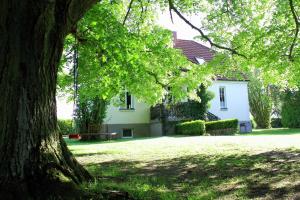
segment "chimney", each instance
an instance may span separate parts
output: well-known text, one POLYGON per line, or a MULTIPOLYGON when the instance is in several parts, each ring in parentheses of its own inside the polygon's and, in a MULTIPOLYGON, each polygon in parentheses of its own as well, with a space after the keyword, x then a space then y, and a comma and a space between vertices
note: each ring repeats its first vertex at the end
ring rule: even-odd
POLYGON ((173 33, 173 46, 175 46, 177 39, 177 32, 175 31, 171 32, 173 33))

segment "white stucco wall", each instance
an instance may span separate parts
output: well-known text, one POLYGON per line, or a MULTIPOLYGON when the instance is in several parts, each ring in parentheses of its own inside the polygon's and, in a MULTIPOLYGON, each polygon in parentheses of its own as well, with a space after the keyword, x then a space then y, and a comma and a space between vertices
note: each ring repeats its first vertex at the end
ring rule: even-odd
MULTIPOLYGON (((207 89, 211 91, 215 94, 214 99, 210 101, 211 106, 209 110, 212 113, 222 119, 236 118, 240 121, 250 121, 250 117, 248 95, 248 88, 247 86, 248 82, 244 81, 214 81, 212 85, 207 89), (220 106, 219 87, 226 87, 226 96, 227 110, 221 110, 220 106)), ((140 124, 150 123, 150 106, 142 102, 137 101, 134 97, 134 104, 135 110, 120 110, 118 106, 109 105, 107 112, 107 116, 104 121, 105 124, 140 124)))
POLYGON ((209 110, 211 113, 217 116, 222 119, 235 118, 236 118, 240 121, 249 121, 250 119, 250 115, 249 106, 247 81, 214 81, 212 85, 207 89, 211 91, 215 94, 215 95, 214 99, 210 102, 211 106, 209 110), (227 110, 221 110, 220 105, 219 87, 225 87, 226 92, 226 96, 227 110))
POLYGON ((150 121, 150 106, 142 102, 140 102, 133 97, 134 99, 134 110, 120 110, 118 106, 115 106, 112 104, 108 106, 107 115, 104 121, 105 124, 132 124, 145 123, 149 123, 150 121))

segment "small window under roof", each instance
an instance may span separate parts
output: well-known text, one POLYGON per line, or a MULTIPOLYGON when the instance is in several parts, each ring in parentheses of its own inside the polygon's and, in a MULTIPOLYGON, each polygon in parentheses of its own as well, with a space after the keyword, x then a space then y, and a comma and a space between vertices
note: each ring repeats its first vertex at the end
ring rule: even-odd
POLYGON ((205 60, 203 58, 197 57, 196 58, 196 59, 198 63, 199 65, 200 63, 200 65, 205 63, 205 60))

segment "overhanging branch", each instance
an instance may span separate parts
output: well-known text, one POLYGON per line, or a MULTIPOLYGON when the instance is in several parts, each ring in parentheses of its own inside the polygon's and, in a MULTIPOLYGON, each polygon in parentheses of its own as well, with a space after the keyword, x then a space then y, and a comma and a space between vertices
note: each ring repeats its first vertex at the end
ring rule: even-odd
POLYGON ((231 53, 242 57, 247 58, 246 56, 240 53, 235 49, 234 49, 220 45, 215 43, 205 34, 204 33, 201 29, 197 27, 184 17, 180 12, 174 5, 172 1, 173 0, 168 0, 169 4, 170 13, 173 10, 181 19, 193 29, 197 30, 200 34, 202 38, 206 40, 212 46, 221 49, 231 52, 231 53))
POLYGON ((123 21, 123 25, 125 25, 127 19, 130 13, 132 6, 134 0, 131 0, 128 7, 126 14, 123 21))
POLYGON ((70 0, 65 4, 67 4, 67 8, 68 8, 66 13, 67 25, 69 28, 69 29, 77 23, 90 8, 98 2, 101 2, 101 0, 70 0))
POLYGON ((289 50, 289 54, 288 57, 290 61, 293 61, 293 51, 296 44, 297 39, 299 34, 300 24, 298 17, 296 13, 295 8, 293 2, 293 0, 289 0, 289 3, 292 14, 295 24, 295 32, 293 40, 289 50))
POLYGON ((147 70, 146 73, 153 77, 155 80, 156 84, 157 84, 164 88, 167 88, 168 85, 161 82, 158 77, 157 74, 156 74, 152 72, 147 70))

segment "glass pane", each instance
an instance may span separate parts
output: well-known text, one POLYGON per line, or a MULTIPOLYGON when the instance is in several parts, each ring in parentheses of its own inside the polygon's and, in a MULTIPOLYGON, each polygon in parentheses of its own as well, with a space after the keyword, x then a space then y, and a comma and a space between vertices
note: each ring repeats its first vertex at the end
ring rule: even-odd
POLYGON ((128 92, 126 92, 126 108, 128 109, 132 108, 131 105, 132 107, 131 96, 129 92, 128 92))
POLYGON ((123 137, 132 137, 132 129, 123 129, 123 137))
POLYGON ((225 108, 226 107, 225 98, 225 88, 221 87, 222 88, 219 88, 220 102, 220 106, 221 108, 225 108))

